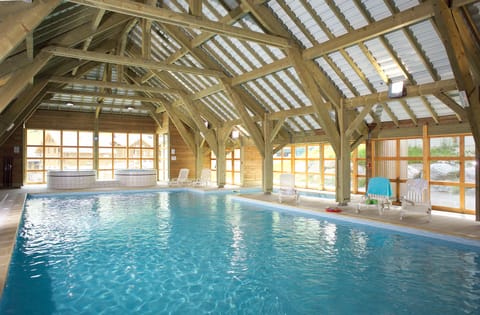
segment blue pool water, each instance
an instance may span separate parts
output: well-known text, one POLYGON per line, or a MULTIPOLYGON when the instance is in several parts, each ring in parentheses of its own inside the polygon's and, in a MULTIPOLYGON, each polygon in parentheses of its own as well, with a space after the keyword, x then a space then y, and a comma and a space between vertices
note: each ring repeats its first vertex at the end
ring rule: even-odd
POLYGON ((114 194, 93 194, 30 198, 27 203, 0 308, 1 314, 480 314, 480 247, 465 245, 362 225, 277 211, 273 208, 232 200, 229 195, 205 194, 181 191, 114 194))

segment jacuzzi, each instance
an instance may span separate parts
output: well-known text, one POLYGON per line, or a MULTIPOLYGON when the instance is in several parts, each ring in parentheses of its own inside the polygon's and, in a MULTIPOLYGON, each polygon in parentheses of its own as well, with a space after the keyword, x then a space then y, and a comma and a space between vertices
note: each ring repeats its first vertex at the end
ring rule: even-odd
POLYGON ((61 170, 49 170, 47 173, 47 188, 56 189, 79 189, 90 188, 95 185, 96 177, 96 172, 93 170, 81 170, 77 171, 61 170))
POLYGON ((115 179, 119 181, 120 186, 153 186, 157 184, 157 173, 156 169, 121 169, 119 170, 115 170, 115 179))

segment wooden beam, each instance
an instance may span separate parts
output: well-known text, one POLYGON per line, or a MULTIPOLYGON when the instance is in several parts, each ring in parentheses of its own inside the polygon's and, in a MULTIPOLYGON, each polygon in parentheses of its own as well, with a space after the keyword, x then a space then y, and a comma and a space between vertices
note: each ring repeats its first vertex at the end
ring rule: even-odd
POLYGON ((454 111, 458 118, 460 122, 463 121, 467 121, 468 119, 467 114, 464 108, 457 103, 451 98, 447 95, 443 93, 435 93, 434 96, 444 103, 447 106, 452 110, 454 111))
POLYGON ((245 29, 235 27, 218 22, 211 21, 203 18, 175 12, 168 9, 152 7, 144 4, 131 1, 113 0, 70 0, 73 2, 85 5, 96 7, 123 14, 154 20, 161 23, 169 24, 209 32, 220 35, 228 36, 244 40, 256 42, 260 44, 268 45, 285 48, 290 47, 290 43, 287 39, 280 37, 252 31, 245 29))
POLYGON ((444 0, 437 0, 434 5, 435 17, 435 21, 438 28, 447 52, 457 85, 458 89, 461 93, 465 93, 467 97, 472 93, 475 87, 469 68, 469 62, 465 52, 460 33, 459 33, 450 9, 447 5, 444 0))
POLYGON ((111 82, 107 82, 96 80, 78 79, 70 77, 64 77, 54 76, 49 78, 49 82, 64 84, 74 84, 92 86, 103 88, 118 89, 138 91, 144 92, 148 92, 162 94, 168 94, 179 95, 180 91, 173 89, 168 89, 149 86, 138 85, 132 84, 127 84, 111 82))
POLYGON ((419 5, 378 21, 349 33, 323 43, 304 50, 303 55, 303 59, 314 59, 340 49, 349 47, 359 43, 408 26, 419 22, 433 16, 433 7, 432 0, 428 0, 419 5))
POLYGON ((287 57, 282 59, 278 60, 271 63, 255 70, 253 70, 242 75, 237 76, 231 79, 231 85, 234 86, 254 80, 276 72, 284 70, 292 66, 291 61, 287 57))
POLYGON ((0 64, 5 59, 9 52, 15 48, 20 43, 24 40, 26 36, 36 28, 43 20, 50 13, 63 1, 60 0, 45 0, 41 1, 36 1, 27 9, 15 14, 7 16, 0 24, 0 34, 2 34, 2 39, 0 42, 0 64))
MULTIPOLYGON (((442 92, 446 92, 454 90, 457 90, 457 85, 454 79, 447 80, 437 81, 436 82, 406 87, 406 94, 403 98, 407 98, 411 97, 424 96, 442 92)), ((349 108, 353 108, 370 104, 374 104, 386 102, 393 100, 388 97, 388 92, 381 92, 379 93, 375 93, 368 95, 349 98, 345 100, 345 105, 349 108)), ((394 100, 400 100, 402 98, 398 98, 394 100)))
POLYGON ((202 0, 188 0, 189 8, 189 14, 190 14, 194 16, 201 17, 202 15, 202 0))
POLYGON ((223 77, 226 75, 218 71, 174 65, 170 65, 160 62, 139 58, 135 58, 135 59, 122 56, 80 50, 76 49, 53 46, 50 46, 43 49, 43 50, 56 56, 101 62, 125 65, 145 68, 150 69, 162 70, 176 72, 188 73, 206 76, 223 77))
POLYGON ((329 138, 332 147, 338 156, 340 153, 340 134, 335 124, 330 117, 329 108, 320 93, 315 80, 308 70, 308 66, 301 57, 301 55, 299 51, 295 49, 289 49, 288 54, 303 85, 305 94, 308 96, 315 109, 322 128, 329 138))
POLYGON ((8 105, 25 87, 34 77, 47 63, 51 59, 52 55, 48 53, 41 51, 35 58, 31 65, 22 69, 11 78, 0 90, 0 112, 1 114, 8 105))
POLYGON ((0 140, 0 145, 3 143, 4 139, 9 138, 4 136, 9 132, 6 130, 12 123, 15 125, 20 125, 24 122, 26 117, 36 108, 37 104, 42 98, 44 94, 43 92, 48 82, 47 80, 40 80, 39 82, 33 85, 30 89, 23 91, 20 95, 0 116, 0 135, 2 140, 0 140), (36 98, 38 102, 35 102, 34 101, 36 98))
POLYGON ((245 127, 250 134, 254 142, 262 157, 265 155, 264 143, 264 139, 260 130, 258 126, 249 114, 245 107, 244 103, 241 98, 231 86, 227 82, 223 82, 225 93, 229 98, 232 103, 235 107, 245 127))
POLYGON ((181 94, 181 97, 194 122, 199 131, 200 131, 214 153, 217 154, 218 152, 218 142, 216 137, 212 130, 207 128, 204 121, 201 117, 202 117, 202 113, 198 109, 193 103, 191 99, 185 94, 181 94))
MULTIPOLYGON (((154 103, 163 102, 165 99, 157 98, 147 97, 132 95, 122 95, 105 93, 99 92, 81 91, 70 89, 66 89, 54 88, 49 90, 46 92, 50 94, 54 93, 58 94, 71 95, 102 98, 108 99, 131 100, 154 103)), ((112 105, 110 106, 124 106, 122 105, 112 105)))

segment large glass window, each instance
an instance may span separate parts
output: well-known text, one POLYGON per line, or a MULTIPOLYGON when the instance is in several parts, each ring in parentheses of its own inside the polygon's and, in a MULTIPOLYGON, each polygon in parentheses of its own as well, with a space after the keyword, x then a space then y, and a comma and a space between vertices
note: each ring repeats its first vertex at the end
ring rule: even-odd
POLYGON ((375 170, 374 175, 390 178, 396 199, 399 199, 405 186, 406 180, 413 178, 425 178, 429 181, 430 197, 433 208, 460 212, 473 213, 475 206, 475 198, 474 194, 475 184, 475 145, 472 135, 459 135, 457 136, 449 136, 407 139, 379 140, 374 141, 375 170))
POLYGON ((155 152, 154 135, 146 133, 129 133, 107 132, 99 132, 99 159, 98 175, 99 179, 112 179, 114 176, 114 170, 127 168, 132 169, 153 169, 155 164, 155 152))
POLYGON ((66 130, 61 131, 59 130, 27 129, 26 134, 26 184, 35 184, 46 183, 46 172, 49 170, 89 170, 93 169, 93 132, 88 131, 66 130))

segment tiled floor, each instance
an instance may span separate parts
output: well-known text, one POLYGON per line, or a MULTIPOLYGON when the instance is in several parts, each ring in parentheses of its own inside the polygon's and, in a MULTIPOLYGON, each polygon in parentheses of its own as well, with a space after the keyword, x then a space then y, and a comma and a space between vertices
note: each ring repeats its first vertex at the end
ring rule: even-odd
MULTIPOLYGON (((425 215, 415 214, 407 216, 402 220, 399 219, 399 209, 394 207, 380 216, 375 209, 369 209, 356 213, 355 201, 348 206, 340 207, 342 212, 330 214, 334 216, 345 216, 373 222, 380 222, 454 236, 472 240, 480 245, 480 222, 475 222, 473 216, 447 215, 439 212, 433 213, 430 223, 425 215)), ((0 190, 0 296, 3 289, 18 226, 23 208, 24 201, 27 194, 55 192, 66 192, 47 190, 46 186, 27 186, 21 189, 0 190)), ((301 196, 299 202, 291 201, 284 202, 283 205, 295 207, 303 210, 324 212, 327 207, 337 206, 334 201, 312 197, 301 196)), ((245 193, 237 196, 257 202, 265 202, 269 204, 278 204, 278 198, 276 194, 266 195, 262 193, 245 193)), ((122 187, 109 188, 105 187, 93 189, 97 191, 126 190, 122 187)), ((149 189, 165 188, 166 186, 160 185, 149 189)), ((131 190, 136 188, 128 188, 131 190)), ((143 190, 146 188, 138 188, 143 190)))

